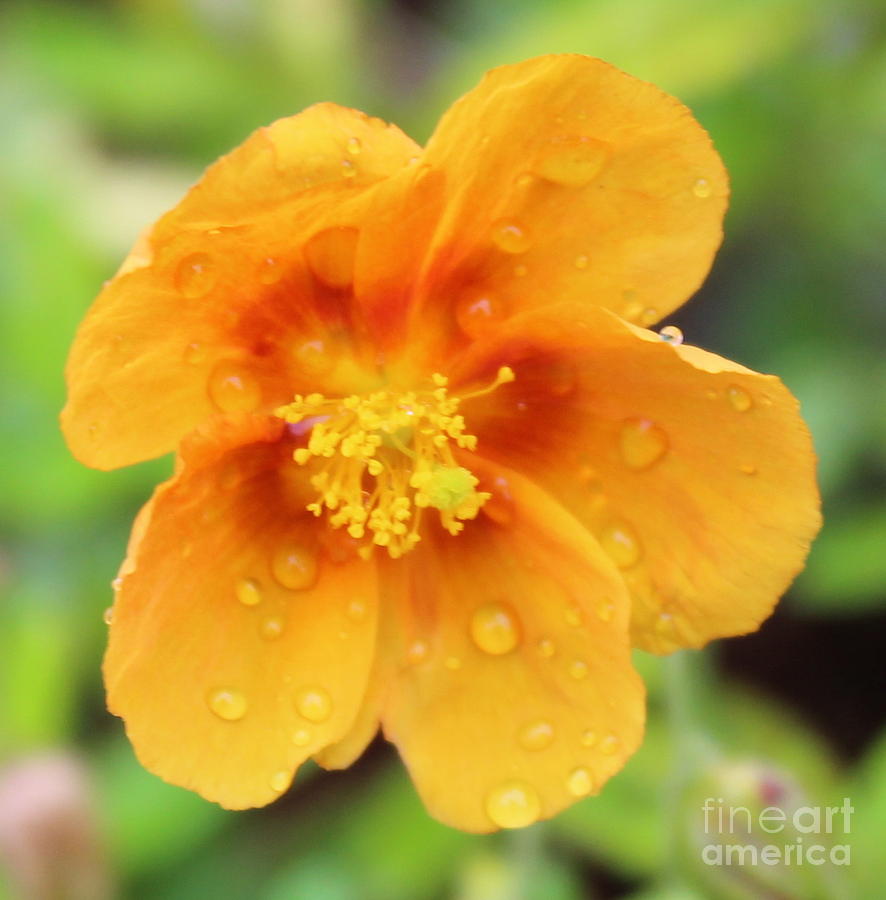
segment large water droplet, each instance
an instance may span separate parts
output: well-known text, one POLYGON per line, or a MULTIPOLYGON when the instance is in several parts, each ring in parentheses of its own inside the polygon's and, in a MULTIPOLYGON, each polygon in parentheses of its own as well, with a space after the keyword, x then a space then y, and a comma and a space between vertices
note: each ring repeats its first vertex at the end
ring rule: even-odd
POLYGON ((493 824, 502 828, 518 828, 528 826, 537 820, 541 811, 540 799, 536 790, 525 782, 516 779, 504 782, 488 793, 485 804, 486 812, 493 824))
POLYGON ((574 796, 579 797, 587 796, 591 792, 593 785, 592 776, 588 769, 580 767, 572 771, 568 777, 566 783, 568 791, 574 796))
POLYGON ((320 687, 304 687, 297 693, 295 703, 298 713, 304 718, 312 722, 317 723, 326 721, 332 713, 332 701, 327 691, 320 687))
POLYGON ((554 736, 554 729, 550 722, 543 720, 538 720, 525 725, 520 731, 518 735, 518 742, 524 749, 532 751, 539 751, 545 749, 553 742, 554 736))
POLYGON ((536 173, 547 180, 566 187, 577 188, 584 187, 596 178, 605 164, 609 154, 609 145, 601 141, 585 136, 568 136, 554 139, 534 168, 536 173))
POLYGON ((177 266, 173 280, 176 290, 188 299, 197 299, 206 295, 214 285, 217 275, 215 266, 209 254, 200 252, 191 254, 183 258, 177 266))
POLYGON ((220 688, 211 692, 207 700, 210 710, 221 719, 228 721, 236 721, 243 718, 247 710, 247 702, 243 694, 236 690, 228 688, 220 688))
POLYGON ((505 307, 499 298, 491 292, 474 290, 467 292, 460 297, 455 306, 455 316, 459 327, 468 337, 475 339, 489 333, 495 329, 505 317, 505 307))
POLYGON ((254 375, 241 364, 233 361, 222 361, 213 369, 208 382, 208 394, 214 405, 222 412, 251 412, 258 408, 262 399, 261 387, 254 375))
POLYGON ((313 586, 317 579, 318 569, 316 554, 304 545, 293 539, 286 539, 278 545, 271 557, 271 571, 276 581, 284 587, 293 590, 304 590, 313 586))
POLYGON ((621 520, 608 524, 600 534, 600 544, 619 568, 628 568, 636 563, 640 558, 642 551, 640 541, 632 527, 625 521, 621 520))
POLYGON ((747 412, 753 405, 753 401, 749 393, 739 386, 733 385, 728 387, 726 392, 728 400, 733 409, 739 412, 747 412))
POLYGON ((651 420, 642 418, 632 418, 624 421, 619 434, 619 448, 623 462, 630 468, 638 470, 647 469, 660 460, 668 450, 669 444, 667 435, 663 429, 651 420))
POLYGON ((680 328, 673 325, 669 325, 662 328, 659 332, 660 339, 665 342, 675 346, 681 345, 684 339, 683 334, 680 328))
POLYGON ((311 271, 321 283, 334 288, 345 288, 353 283, 355 259, 359 231, 352 227, 335 227, 318 232, 306 244, 304 250, 306 260, 311 271))
POLYGON ((470 621, 470 634, 477 647, 490 655, 501 655, 511 652, 520 641, 520 629, 518 617, 512 608, 502 603, 488 603, 476 609, 470 621))
POLYGON ((492 228, 492 239, 496 246, 505 253, 514 254, 520 254, 525 252, 531 247, 531 238, 522 226, 512 221, 501 220, 495 223, 492 228))
POLYGON ((244 605, 249 606, 254 606, 261 602, 262 596, 260 586, 256 579, 252 578, 242 578, 237 583, 235 590, 237 599, 244 605))

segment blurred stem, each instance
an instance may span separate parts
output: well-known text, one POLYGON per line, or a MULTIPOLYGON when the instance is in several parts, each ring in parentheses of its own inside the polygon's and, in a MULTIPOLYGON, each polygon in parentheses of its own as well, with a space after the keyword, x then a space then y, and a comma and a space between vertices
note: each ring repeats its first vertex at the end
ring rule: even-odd
POLYGON ((544 824, 539 823, 534 825, 508 832, 507 854, 514 874, 512 895, 508 900, 526 900, 529 896, 528 886, 532 884, 535 871, 539 867, 543 852, 544 824))

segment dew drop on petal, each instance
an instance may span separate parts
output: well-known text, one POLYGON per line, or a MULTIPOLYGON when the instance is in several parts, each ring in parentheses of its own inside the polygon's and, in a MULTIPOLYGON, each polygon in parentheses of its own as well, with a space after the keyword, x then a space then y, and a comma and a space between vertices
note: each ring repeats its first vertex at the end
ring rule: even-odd
POLYGON ((538 654, 544 658, 550 658, 554 656, 556 647, 555 649, 554 642, 547 638, 541 638, 537 644, 538 654))
POLYGON ((527 750, 534 751, 539 751, 545 749, 553 742, 554 736, 554 729, 550 722, 543 720, 540 720, 530 723, 521 728, 518 737, 518 741, 521 747, 527 750))
POLYGON ((243 718, 247 710, 247 702, 242 693, 236 690, 227 688, 222 688, 212 691, 208 698, 208 705, 211 711, 220 718, 227 721, 236 721, 243 718))
POLYGON ((421 640, 415 640, 410 646, 407 651, 407 659, 409 663, 416 664, 424 660, 427 656, 429 647, 426 642, 421 640))
POLYGON ((311 739, 311 734, 309 729, 305 728, 297 728, 292 734, 292 743, 297 746, 303 747, 309 744, 311 739))
POLYGON ((459 670, 462 666, 462 662, 461 658, 454 656, 448 656, 444 661, 444 666, 451 671, 455 671, 459 670))
POLYGON ((619 447, 621 458, 627 467, 637 470, 647 469, 660 460, 668 450, 669 444, 666 432, 652 420, 641 418, 632 418, 624 421, 619 434, 619 447))
POLYGON ((592 729, 587 729, 582 732, 581 739, 582 746, 591 747, 597 742, 597 735, 592 729))
POLYGON ((470 623, 470 634, 476 646, 482 651, 491 655, 503 655, 513 650, 520 642, 520 629, 518 617, 512 608, 502 603, 489 603, 481 606, 474 611, 470 623))
POLYGON ((580 609, 576 606, 570 606, 565 609, 564 617, 567 624, 576 627, 580 626, 582 622, 582 617, 580 609))
POLYGON ((603 602, 598 605, 596 609, 597 615, 602 622, 607 623, 612 621, 614 614, 615 606, 610 602, 603 602))
POLYGON ((188 364, 195 365, 199 364, 205 361, 207 355, 205 347, 201 344, 197 342, 191 342, 185 349, 183 355, 184 362, 188 364))
POLYGON ((103 613, 103 620, 106 625, 110 626, 113 622, 114 612, 113 605, 105 609, 103 613))
POLYGON ((222 361, 213 369, 208 382, 208 393, 211 401, 222 412, 252 412, 260 405, 262 398, 261 388, 255 376, 239 363, 232 361, 222 361))
POLYGON ((353 281, 356 252, 359 232, 354 227, 333 227, 319 232, 307 241, 304 250, 306 261, 314 277, 323 284, 333 288, 345 288, 351 285, 353 281))
POLYGON ((359 155, 362 150, 362 144, 359 138, 352 136, 347 140, 346 147, 348 153, 354 156, 359 155))
POLYGON ((525 229, 520 225, 512 221, 502 220, 495 223, 492 228, 492 239, 496 246, 505 253, 514 254, 520 254, 525 252, 531 247, 531 239, 525 229))
POLYGON ((568 671, 571 677, 576 680, 582 680, 587 677, 589 670, 587 663, 581 660, 574 660, 569 664, 568 671))
POLYGON ((299 343, 293 350, 293 357, 300 372, 306 376, 313 377, 324 375, 332 369, 334 362, 326 347, 324 341, 320 339, 312 339, 299 343))
POLYGON ((660 339, 665 342, 675 346, 682 344, 684 338, 681 329, 673 325, 669 325, 662 328, 659 332, 660 339))
POLYGON ((257 270, 257 277, 260 284, 268 286, 279 282, 283 275, 283 268, 279 260, 273 257, 265 257, 259 264, 257 270))
POLYGON ((712 193, 712 187, 709 181, 705 178, 698 178, 693 184, 692 191, 695 196, 700 199, 704 199, 710 197, 712 193))
POLYGON ((280 543, 274 551, 271 558, 271 571, 276 581, 282 586, 291 590, 304 590, 313 586, 317 579, 318 569, 316 554, 302 544, 294 540, 288 539, 280 543))
POLYGON ((574 263, 575 268, 581 270, 586 270, 589 265, 589 256, 585 254, 581 254, 575 258, 574 263))
POLYGON ((286 790, 290 783, 290 774, 285 771, 279 771, 273 774, 269 782, 271 789, 277 792, 282 792, 286 790))
POLYGON ((214 285, 217 275, 213 261, 209 254, 200 252, 191 254, 182 259, 175 270, 174 283, 176 290, 187 299, 198 299, 206 295, 214 285))
POLYGON ((731 407, 738 412, 747 412, 753 405, 753 401, 749 393, 739 386, 733 385, 728 387, 726 394, 731 407))
POLYGON ((514 502, 509 483, 506 477, 500 475, 495 477, 485 489, 492 495, 481 508, 482 512, 495 523, 504 526, 512 523, 514 516, 514 502))
POLYGON ((641 312, 639 318, 639 323, 644 326, 648 326, 653 324, 659 319, 659 311, 654 307, 645 307, 641 312))
POLYGON ((600 543, 603 548, 619 568, 629 568, 639 560, 642 552, 639 539, 631 526, 626 522, 622 520, 611 523, 604 528, 600 535, 600 543))
POLYGON ((592 777, 588 769, 580 767, 575 769, 569 774, 566 784, 568 790, 573 796, 580 797, 587 796, 591 792, 593 785, 592 777))
POLYGON ((299 690, 296 696, 295 705, 298 712, 303 718, 315 723, 325 722, 332 714, 332 701, 327 691, 320 687, 306 687, 299 690))
POLYGON ((238 601, 246 606, 254 606, 261 602, 262 597, 260 586, 256 579, 252 578, 241 578, 237 583, 235 591, 238 601))
POLYGON ((352 179, 356 177, 357 173, 357 169, 353 161, 349 159, 343 159, 341 162, 341 169, 343 177, 347 179, 352 179))
POLYGON ((608 735, 601 740, 599 746, 600 752, 606 755, 611 755, 615 754, 618 748, 619 744, 618 738, 614 735, 608 735))
POLYGON ((282 619, 278 617, 269 617, 261 621, 259 628, 261 636, 266 640, 276 640, 281 636, 284 630, 284 623, 282 619))
POLYGON ((349 619, 355 622, 361 622, 365 620, 367 613, 367 605, 362 599, 353 599, 346 605, 346 613, 349 619))
POLYGON ((487 291, 475 291, 467 292, 460 297, 455 306, 455 316, 458 326, 468 337, 475 339, 492 332, 505 317, 505 307, 495 294, 487 291))
POLYGON ((565 187, 576 188, 584 187, 596 178, 605 164, 609 154, 609 146, 604 142, 588 137, 577 136, 555 138, 534 167, 535 172, 546 180, 565 187))
POLYGON ((510 780, 499 785, 487 794, 485 804, 486 812, 493 824, 501 828, 518 828, 530 825, 537 820, 541 812, 541 804, 537 791, 530 785, 520 780, 510 780))

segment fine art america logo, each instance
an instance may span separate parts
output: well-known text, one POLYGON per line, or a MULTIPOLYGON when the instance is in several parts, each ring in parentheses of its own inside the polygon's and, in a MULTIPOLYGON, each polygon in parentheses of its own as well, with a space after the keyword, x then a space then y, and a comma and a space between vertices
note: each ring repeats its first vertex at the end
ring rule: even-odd
POLYGON ((844 798, 841 806, 803 806, 788 810, 777 806, 769 806, 753 813, 749 807, 727 805, 722 798, 708 797, 703 804, 704 832, 708 841, 701 850, 702 861, 709 866, 818 866, 828 863, 838 866, 848 866, 851 862, 851 847, 846 839, 851 832, 851 817, 855 810, 848 798, 844 798))

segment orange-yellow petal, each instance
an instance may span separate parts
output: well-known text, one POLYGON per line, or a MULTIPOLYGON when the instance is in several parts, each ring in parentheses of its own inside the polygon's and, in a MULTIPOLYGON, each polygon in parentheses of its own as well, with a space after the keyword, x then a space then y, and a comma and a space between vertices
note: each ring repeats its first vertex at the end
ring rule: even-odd
POLYGON ((586 794, 595 793, 637 747, 644 727, 643 686, 632 667, 629 654, 627 594, 616 569, 584 527, 533 483, 511 471, 483 467, 476 472, 495 495, 490 507, 457 538, 430 528, 418 548, 400 561, 400 590, 389 593, 383 613, 398 629, 396 670, 383 710, 384 732, 398 747, 429 811, 443 822, 468 831, 485 832, 502 827, 516 827, 549 817, 586 794))
MULTIPOLYGON (((686 107, 657 88, 596 59, 577 55, 551 55, 495 69, 443 116, 421 159, 421 165, 445 176, 446 206, 435 232, 426 271, 432 277, 420 286, 420 312, 424 317, 444 308, 470 307, 482 294, 499 319, 528 308, 568 300, 606 307, 629 319, 649 325, 683 303, 704 279, 719 243, 728 190, 726 172, 708 137, 686 107)), ((484 316, 468 317, 467 334, 484 316)))
POLYGON ((314 387, 318 379, 349 394, 361 348, 350 297, 357 241, 374 184, 405 166, 418 150, 399 130, 356 112, 325 103, 255 133, 242 146, 214 164, 180 204, 140 238, 120 272, 106 286, 79 329, 68 363, 69 400, 61 419, 71 449, 84 463, 110 469, 169 451, 195 425, 221 413, 266 411, 291 398, 293 391, 314 387))
POLYGON ((375 640, 376 592, 374 564, 355 556, 330 553, 325 532, 304 510, 299 485, 290 483, 291 448, 274 439, 270 427, 262 439, 237 447, 234 426, 230 434, 214 441, 208 436, 194 439, 186 450, 184 468, 155 494, 135 533, 118 586, 104 667, 110 710, 125 719, 127 732, 143 765, 159 776, 230 808, 258 806, 272 801, 287 788, 297 767, 319 749, 342 738, 352 726, 366 688, 375 640))
POLYGON ((505 362, 514 368, 516 380, 485 397, 466 402, 462 410, 484 454, 531 475, 591 529, 619 569, 632 594, 632 632, 635 645, 656 652, 700 646, 713 638, 751 632, 765 619, 801 567, 820 522, 814 451, 795 399, 776 377, 759 374, 697 348, 672 345, 653 333, 630 325, 604 310, 570 304, 516 318, 489 340, 473 347, 462 362, 462 373, 491 370, 505 362))

